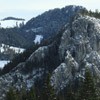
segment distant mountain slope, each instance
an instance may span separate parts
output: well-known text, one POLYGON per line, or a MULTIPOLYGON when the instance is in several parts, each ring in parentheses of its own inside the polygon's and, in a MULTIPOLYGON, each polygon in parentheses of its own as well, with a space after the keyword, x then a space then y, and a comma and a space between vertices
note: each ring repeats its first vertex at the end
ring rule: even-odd
POLYGON ((51 36, 54 36, 65 24, 66 23, 70 21, 70 19, 71 21, 73 17, 82 10, 86 9, 81 6, 66 6, 65 8, 59 9, 55 9, 47 11, 40 15, 34 18, 33 18, 26 23, 26 25, 21 29, 24 30, 23 34, 26 38, 27 37, 32 41, 34 41, 37 34, 38 35, 42 35, 43 39, 45 39, 51 36))
POLYGON ((28 39, 19 34, 22 32, 18 29, 20 28, 14 27, 16 28, 9 28, 3 29, 5 28, 0 28, 0 45, 2 43, 14 46, 19 47, 24 47, 30 44, 30 41, 29 43, 30 40, 26 40, 28 39))
MULTIPOLYGON (((20 28, 17 26, 13 28, 0 28, 0 43, 2 43, 15 46, 24 47, 31 45, 32 43, 39 43, 43 40, 48 38, 51 37, 55 36, 60 29, 66 24, 64 23, 68 23, 77 13, 79 13, 81 10, 86 9, 80 6, 66 6, 65 8, 59 9, 55 9, 45 12, 44 13, 40 15, 35 18, 33 18, 30 20, 24 25, 25 24, 21 25, 20 24, 20 28), (37 42, 36 39, 37 41, 37 36, 41 36, 42 38, 37 42)), ((7 18, 2 19, 6 21, 9 20, 23 20, 25 19, 11 17, 7 17, 7 18)), ((2 22, 1 25, 2 27, 2 22)))
MULTIPOLYGON (((25 24, 20 25, 20 28, 18 25, 17 21, 24 21, 24 19, 20 18, 10 17, 4 18, 2 22, 8 22, 14 19, 16 27, 15 25, 13 28, 2 28, 2 24, 1 22, 0 33, 0 44, 2 44, 2 43, 7 45, 16 47, 25 48, 31 46, 29 45, 39 44, 44 40, 49 38, 52 37, 56 36, 56 35, 58 32, 65 24, 70 22, 74 17, 76 15, 81 11, 85 9, 86 8, 84 8, 80 6, 66 6, 66 7, 59 9, 58 8, 56 9, 51 10, 47 11, 40 15, 35 18, 33 18, 30 20, 24 25, 25 24)), ((1 53, 1 57, 0 59, 7 60, 5 59, 9 60, 8 58, 10 58, 11 58, 12 54, 10 51, 11 55, 9 53, 9 57, 8 56, 8 54, 2 55, 1 53)))
MULTIPOLYGON (((40 44, 41 42, 42 41, 51 37, 54 37, 58 32, 65 24, 66 23, 70 22, 73 17, 82 10, 84 9, 86 9, 80 6, 66 6, 65 8, 59 9, 55 9, 47 11, 40 15, 35 18, 33 18, 26 23, 25 26, 22 22, 25 20, 21 18, 10 17, 4 18, 0 23, 1 23, 0 26, 0 44, 5 44, 7 45, 16 47, 25 48, 29 47, 30 45, 34 45, 34 43, 36 44, 40 44), (5 24, 10 23, 11 25, 11 21, 14 21, 15 24, 14 24, 13 28, 2 28, 2 25, 5 24), (19 22, 21 21, 22 25, 21 23, 19 27, 18 25, 18 20, 19 22)), ((10 60, 12 57, 12 52, 9 52, 9 55, 8 53, 4 54, 1 53, 0 56, 1 54, 0 60, 10 60)))

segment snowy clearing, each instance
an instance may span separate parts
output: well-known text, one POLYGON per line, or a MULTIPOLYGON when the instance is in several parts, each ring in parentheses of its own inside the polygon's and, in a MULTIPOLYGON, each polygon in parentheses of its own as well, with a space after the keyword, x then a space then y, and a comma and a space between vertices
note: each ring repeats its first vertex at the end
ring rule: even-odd
POLYGON ((0 52, 2 53, 6 52, 10 50, 14 51, 16 53, 20 53, 24 52, 25 49, 16 47, 10 46, 5 44, 1 44, 0 47, 0 52))
POLYGON ((40 43, 43 38, 43 36, 41 35, 36 35, 34 42, 35 43, 41 44, 40 43))
POLYGON ((6 64, 10 62, 11 61, 1 60, 0 61, 0 68, 2 69, 6 64))

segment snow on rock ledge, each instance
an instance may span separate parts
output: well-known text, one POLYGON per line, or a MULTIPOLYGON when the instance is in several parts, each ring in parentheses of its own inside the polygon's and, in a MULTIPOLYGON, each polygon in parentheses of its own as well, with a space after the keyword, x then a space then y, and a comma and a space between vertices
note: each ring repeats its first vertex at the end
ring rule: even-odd
POLYGON ((48 47, 46 46, 42 46, 44 47, 40 47, 34 52, 33 53, 28 59, 28 61, 33 61, 31 60, 37 59, 39 61, 43 58, 44 58, 46 54, 48 51, 48 47))

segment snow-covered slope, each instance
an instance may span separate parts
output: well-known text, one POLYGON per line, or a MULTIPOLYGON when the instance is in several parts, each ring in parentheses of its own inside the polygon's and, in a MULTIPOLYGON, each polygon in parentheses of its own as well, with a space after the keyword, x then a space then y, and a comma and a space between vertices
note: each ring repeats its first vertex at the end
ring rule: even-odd
POLYGON ((7 28, 17 27, 15 26, 19 27, 22 23, 23 25, 23 21, 10 20, 5 20, 7 21, 0 21, 0 27, 7 28))
POLYGON ((1 69, 8 63, 10 62, 6 60, 0 60, 0 67, 1 69))
POLYGON ((0 53, 4 53, 5 54, 11 52, 17 53, 21 53, 26 49, 15 47, 4 44, 1 44, 0 47, 0 53))
POLYGON ((35 44, 37 44, 35 43, 40 44, 42 39, 43 39, 43 36, 41 35, 36 35, 34 42, 35 44))
POLYGON ((11 46, 4 44, 0 44, 0 68, 3 68, 5 65, 6 64, 14 57, 14 55, 24 52, 25 49, 12 46, 11 46))
POLYGON ((6 18, 5 18, 1 20, 0 21, 0 27, 6 28, 17 27, 15 26, 19 27, 20 25, 24 25, 24 23, 26 23, 25 19, 12 17, 8 17, 6 18))

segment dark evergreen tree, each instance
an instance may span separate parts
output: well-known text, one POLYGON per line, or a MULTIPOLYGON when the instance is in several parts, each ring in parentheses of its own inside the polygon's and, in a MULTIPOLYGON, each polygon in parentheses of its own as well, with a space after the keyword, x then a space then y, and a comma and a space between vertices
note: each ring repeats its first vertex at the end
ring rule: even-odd
POLYGON ((26 85, 27 84, 23 83, 23 86, 19 92, 20 92, 19 97, 20 95, 20 100, 27 100, 27 94, 26 85))
POLYGON ((34 88, 31 88, 28 94, 27 99, 28 100, 37 100, 35 90, 34 88))
POLYGON ((6 95, 6 100, 17 100, 17 96, 16 93, 13 88, 10 88, 6 95))
POLYGON ((44 84, 44 89, 43 94, 42 98, 43 96, 43 100, 57 100, 55 92, 53 87, 51 86, 50 81, 50 74, 48 74, 46 78, 46 80, 44 84))
POLYGON ((86 69, 85 73, 85 77, 82 87, 80 91, 79 100, 99 100, 97 98, 95 85, 94 82, 93 78, 90 71, 88 70, 90 69, 86 69))
POLYGON ((66 99, 69 100, 75 100, 75 95, 72 84, 70 83, 68 86, 67 91, 67 95, 66 99))

